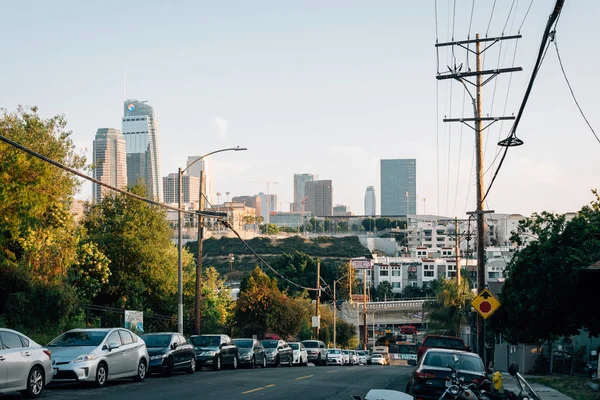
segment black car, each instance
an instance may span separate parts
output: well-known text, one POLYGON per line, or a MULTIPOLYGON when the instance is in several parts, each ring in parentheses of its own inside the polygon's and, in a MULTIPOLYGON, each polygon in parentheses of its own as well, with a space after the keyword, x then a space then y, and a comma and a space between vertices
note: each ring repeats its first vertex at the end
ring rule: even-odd
POLYGON ((189 340, 194 347, 195 351, 197 367, 200 369, 204 366, 210 367, 214 370, 220 370, 223 365, 228 365, 233 369, 237 369, 239 362, 239 358, 238 349, 229 336, 221 334, 192 335, 189 340))
MULTIPOLYGON (((450 382, 446 378, 450 376, 454 368, 458 378, 463 378, 468 383, 482 384, 488 377, 482 360, 477 354, 469 352, 456 350, 433 348, 427 350, 417 363, 415 368, 412 373, 406 388, 406 393, 413 395, 415 399, 434 400, 438 400, 443 393, 450 382)), ((410 360, 413 365, 416 361, 410 360)))
POLYGON ((162 333, 151 333, 139 336, 145 341, 150 359, 149 368, 150 372, 160 372, 165 376, 169 376, 175 371, 180 370, 184 370, 190 373, 194 373, 196 369, 196 360, 193 346, 181 335, 177 333, 167 332, 162 333))
POLYGON ((282 366, 280 364, 285 364, 291 367, 293 363, 293 350, 285 341, 281 340, 276 340, 263 340, 261 343, 265 350, 267 358, 267 363, 276 367, 282 366))
POLYGON ((241 366, 245 365, 254 368, 261 365, 264 369, 267 365, 267 360, 265 350, 260 342, 255 339, 239 338, 233 340, 238 349, 239 357, 239 362, 241 366))

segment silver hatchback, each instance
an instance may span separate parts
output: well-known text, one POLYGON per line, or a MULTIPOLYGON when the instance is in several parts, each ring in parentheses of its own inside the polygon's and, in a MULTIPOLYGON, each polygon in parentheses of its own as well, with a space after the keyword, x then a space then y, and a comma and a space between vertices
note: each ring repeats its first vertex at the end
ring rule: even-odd
POLYGON ((104 386, 108 380, 113 379, 132 377, 137 381, 143 381, 146 377, 149 360, 147 349, 144 341, 134 333, 124 328, 114 328, 110 329, 75 329, 65 332, 47 345, 52 352, 52 360, 54 377, 54 381, 67 380, 73 380, 81 382, 93 382, 100 387, 104 386))
POLYGON ((27 397, 34 398, 39 397, 44 388, 52 379, 51 354, 49 350, 43 347, 24 335, 16 331, 8 329, 0 328, 0 393, 4 392, 19 391, 27 397))

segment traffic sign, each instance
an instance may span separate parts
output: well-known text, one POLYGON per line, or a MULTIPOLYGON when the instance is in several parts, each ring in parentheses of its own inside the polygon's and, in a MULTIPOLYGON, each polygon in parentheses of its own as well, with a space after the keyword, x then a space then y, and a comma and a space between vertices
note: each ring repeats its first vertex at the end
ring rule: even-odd
POLYGON ((487 288, 482 290, 480 294, 471 301, 471 304, 475 309, 481 316, 482 318, 487 319, 491 315, 499 308, 501 304, 493 295, 487 288))

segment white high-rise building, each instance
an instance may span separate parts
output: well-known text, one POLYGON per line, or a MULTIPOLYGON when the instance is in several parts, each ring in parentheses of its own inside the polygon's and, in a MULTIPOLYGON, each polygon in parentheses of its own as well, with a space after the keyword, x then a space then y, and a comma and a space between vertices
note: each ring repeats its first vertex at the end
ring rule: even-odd
POLYGON ((364 202, 365 211, 364 212, 366 216, 375 216, 376 214, 376 199, 375 190, 373 186, 368 186, 366 190, 364 202))
MULTIPOLYGON (((126 143, 123 135, 120 130, 111 128, 100 128, 97 131, 93 144, 93 178, 109 185, 122 189, 127 187, 126 143)), ((92 187, 92 198, 95 203, 100 203, 102 200, 111 190, 93 182, 92 187)))
POLYGON ((261 206, 260 209, 260 214, 263 218, 265 223, 270 223, 270 216, 271 212, 277 212, 277 194, 266 194, 261 192, 257 195, 260 199, 261 206))
MULTIPOLYGON (((200 172, 204 171, 203 193, 211 204, 216 205, 213 192, 214 184, 214 179, 213 175, 212 166, 209 158, 205 158, 192 165, 186 172, 187 174, 194 177, 200 179, 200 172)), ((186 166, 188 166, 198 159, 201 156, 189 156, 187 160, 186 166)), ((206 209, 210 208, 209 204, 205 203, 206 209)))
MULTIPOLYGON (((182 178, 182 188, 181 186, 182 200, 182 204, 198 203, 199 195, 199 179, 189 175, 183 175, 182 178)), ((179 190, 178 173, 170 173, 167 177, 163 177, 164 201, 166 204, 179 203, 179 190)))
POLYGON ((128 100, 124 104, 124 116, 122 120, 122 130, 126 142, 127 164, 127 181, 129 186, 143 184, 146 188, 146 198, 163 202, 163 194, 159 147, 159 127, 158 120, 154 115, 154 109, 144 101, 128 100))

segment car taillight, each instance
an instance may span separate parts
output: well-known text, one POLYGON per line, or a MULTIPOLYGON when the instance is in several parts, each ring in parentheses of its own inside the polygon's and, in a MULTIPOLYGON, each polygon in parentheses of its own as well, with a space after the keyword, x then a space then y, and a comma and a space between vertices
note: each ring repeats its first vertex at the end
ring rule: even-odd
POLYGON ((43 351, 50 359, 52 358, 51 355, 52 354, 50 350, 44 349, 43 351))
POLYGON ((416 377, 419 379, 431 379, 436 378, 436 375, 432 373, 418 372, 417 371, 416 377))

